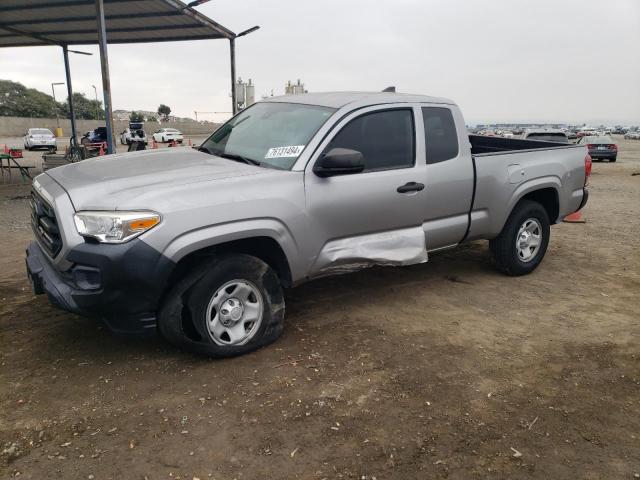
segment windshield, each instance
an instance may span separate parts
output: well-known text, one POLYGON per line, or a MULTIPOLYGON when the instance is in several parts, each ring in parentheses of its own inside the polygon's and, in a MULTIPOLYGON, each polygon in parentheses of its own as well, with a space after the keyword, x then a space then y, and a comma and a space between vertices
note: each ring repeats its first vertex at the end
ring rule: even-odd
POLYGON ((33 129, 35 130, 31 130, 31 134, 38 135, 46 135, 51 136, 53 135, 51 131, 47 129, 33 129))
POLYGON ((261 102, 246 109, 217 130, 201 145, 200 149, 214 155, 242 157, 265 166, 281 169, 291 169, 308 142, 335 110, 327 107, 291 103, 261 102))

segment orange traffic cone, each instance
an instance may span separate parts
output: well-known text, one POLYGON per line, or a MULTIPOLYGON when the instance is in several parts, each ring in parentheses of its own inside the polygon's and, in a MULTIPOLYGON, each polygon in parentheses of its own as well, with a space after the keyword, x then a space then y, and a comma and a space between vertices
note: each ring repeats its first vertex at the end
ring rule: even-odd
POLYGON ((192 142, 190 138, 188 140, 188 144, 191 148, 192 146, 192 142))
POLYGON ((104 144, 105 143, 100 143, 99 156, 103 156, 105 155, 104 144))
POLYGON ((587 223, 585 222, 587 221, 582 218, 582 213, 581 211, 577 211, 567 216, 563 219, 564 222, 569 223, 587 223))
POLYGON ((150 148, 155 149, 159 148, 158 147, 157 142, 156 143, 155 138, 152 137, 152 147, 150 148))
POLYGON ((4 144, 4 150, 3 150, 5 154, 9 154, 10 152, 10 150, 7 144, 4 144))
POLYGON ((177 145, 175 140, 171 140, 168 146, 171 147, 176 147, 177 145))

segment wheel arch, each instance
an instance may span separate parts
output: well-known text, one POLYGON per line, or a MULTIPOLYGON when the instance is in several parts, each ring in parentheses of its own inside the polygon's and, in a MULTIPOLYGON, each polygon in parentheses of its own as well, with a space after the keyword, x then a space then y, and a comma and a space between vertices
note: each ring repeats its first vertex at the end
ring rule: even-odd
POLYGON ((225 253, 229 252, 250 254, 264 261, 274 269, 284 287, 292 286, 303 275, 300 271, 298 248, 293 236, 289 230, 282 222, 272 218, 258 218, 254 219, 209 226, 188 232, 174 239, 162 249, 162 253, 176 265, 172 274, 172 279, 184 273, 186 267, 204 256, 209 256, 219 253, 225 253))
POLYGON ((260 259, 270 266, 276 273, 283 287, 290 287, 293 283, 291 270, 287 256, 279 243, 273 238, 269 236, 253 236, 214 244, 191 251, 177 262, 168 282, 169 288, 189 271, 208 257, 226 253, 241 253, 250 255, 260 259))
POLYGON ((543 206, 549 218, 550 223, 552 224, 557 222, 559 215, 560 208, 558 191, 553 187, 547 187, 535 190, 534 190, 527 193, 520 198, 517 203, 521 202, 524 200, 528 200, 536 202, 543 206))
POLYGON ((546 177, 529 182, 525 182, 516 189, 510 200, 506 215, 502 224, 503 227, 507 220, 519 203, 525 200, 535 201, 543 206, 547 212, 551 224, 557 223, 561 206, 560 203, 560 195, 561 183, 559 178, 555 177, 546 177))

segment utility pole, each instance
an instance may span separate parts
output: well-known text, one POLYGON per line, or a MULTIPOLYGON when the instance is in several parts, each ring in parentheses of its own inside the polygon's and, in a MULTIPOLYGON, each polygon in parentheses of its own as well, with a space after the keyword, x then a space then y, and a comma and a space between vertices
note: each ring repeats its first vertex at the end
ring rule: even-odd
POLYGON ((113 116, 111 100, 111 96, 110 79, 108 63, 107 41, 105 15, 104 8, 104 0, 95 0, 98 31, 98 35, 100 55, 104 104, 106 129, 107 131, 107 153, 111 154, 115 152, 115 148, 113 136, 113 116))
POLYGON ((56 121, 58 129, 60 127, 59 120, 59 116, 58 112, 57 103, 55 95, 55 91, 54 86, 59 85, 64 85, 64 82, 54 82, 56 83, 51 83, 52 93, 54 101, 55 107, 56 121))
POLYGON ((99 106, 97 93, 97 89, 95 85, 92 85, 93 89, 94 89, 95 101, 96 102, 95 106, 96 114, 96 120, 99 120, 99 106))
POLYGON ((244 36, 257 30, 261 27, 258 26, 253 27, 239 33, 233 38, 229 39, 230 43, 231 76, 231 85, 232 89, 231 93, 232 99, 232 113, 234 116, 237 112, 238 108, 236 96, 236 73, 235 50, 235 39, 244 36))

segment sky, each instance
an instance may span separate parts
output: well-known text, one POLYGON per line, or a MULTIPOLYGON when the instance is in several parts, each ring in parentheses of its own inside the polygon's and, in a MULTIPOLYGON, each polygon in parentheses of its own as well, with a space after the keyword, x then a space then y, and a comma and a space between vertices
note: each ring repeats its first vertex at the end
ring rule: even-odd
MULTIPOLYGON (((261 29, 236 41, 237 75, 256 84, 256 96, 283 94, 286 81, 301 79, 309 91, 365 90, 378 91, 393 84, 398 91, 450 98, 459 105, 468 124, 499 122, 546 122, 640 124, 640 0, 395 0, 391 1, 341 0, 308 1, 274 0, 212 0, 196 9, 236 33, 259 24, 261 29)), ((139 109, 155 111, 161 102, 170 106, 174 115, 194 117, 194 112, 230 112, 229 41, 207 40, 203 41, 108 46, 114 109, 139 109)), ((50 93, 51 82, 64 81, 63 55, 59 47, 0 48, 0 76, 50 93)), ((95 53, 92 57, 72 55, 71 66, 74 89, 94 99, 94 84, 101 100, 101 80, 97 46, 87 46, 80 49, 95 53)), ((229 114, 199 114, 199 118, 222 120, 229 114)), ((58 97, 64 97, 64 87, 59 87, 58 97)))

